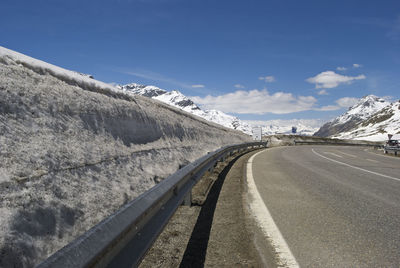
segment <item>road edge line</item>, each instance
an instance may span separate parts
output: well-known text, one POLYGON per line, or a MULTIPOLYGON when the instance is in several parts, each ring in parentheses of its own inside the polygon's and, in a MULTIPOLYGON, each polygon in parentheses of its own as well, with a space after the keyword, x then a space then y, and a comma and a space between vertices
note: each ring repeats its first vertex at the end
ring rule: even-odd
POLYGON ((253 159, 259 154, 265 151, 265 149, 251 156, 246 165, 246 176, 248 193, 249 193, 251 197, 249 200, 249 206, 252 216, 254 217, 257 224, 266 238, 270 242, 276 253, 278 258, 278 266, 283 267, 293 268, 300 267, 297 261, 286 242, 281 233, 279 229, 276 225, 268 209, 260 195, 257 189, 254 179, 253 175, 252 168, 253 159))

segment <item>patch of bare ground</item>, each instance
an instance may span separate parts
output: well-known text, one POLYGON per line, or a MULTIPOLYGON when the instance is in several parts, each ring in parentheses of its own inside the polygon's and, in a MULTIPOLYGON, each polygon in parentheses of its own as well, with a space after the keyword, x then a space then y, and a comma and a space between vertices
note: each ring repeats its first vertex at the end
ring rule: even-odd
POLYGON ((223 162, 219 162, 212 172, 206 173, 192 191, 192 206, 181 206, 158 238, 141 263, 139 267, 260 267, 260 261, 253 242, 255 234, 252 230, 252 224, 247 218, 244 199, 245 195, 245 186, 244 167, 252 153, 238 154, 229 157, 223 162))

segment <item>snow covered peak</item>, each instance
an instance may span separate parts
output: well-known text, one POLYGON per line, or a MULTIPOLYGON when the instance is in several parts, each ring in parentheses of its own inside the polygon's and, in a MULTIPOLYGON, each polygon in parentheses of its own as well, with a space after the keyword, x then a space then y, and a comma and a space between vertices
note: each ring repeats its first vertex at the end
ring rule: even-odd
POLYGON ((156 96, 154 98, 166 103, 182 109, 189 112, 193 110, 200 110, 200 109, 195 103, 180 92, 176 90, 174 90, 170 92, 166 92, 166 93, 162 95, 156 96))
POLYGON ((122 90, 126 92, 130 92, 131 93, 148 97, 152 98, 167 93, 167 91, 159 88, 155 86, 147 85, 143 85, 135 83, 129 83, 131 84, 123 85, 118 85, 117 87, 122 90))
POLYGON ((385 129, 397 129, 396 127, 392 127, 393 123, 399 125, 396 121, 387 121, 386 118, 392 118, 395 109, 391 103, 382 98, 372 95, 368 95, 361 98, 356 104, 349 108, 347 112, 322 126, 314 135, 316 136, 342 138, 356 139, 357 138, 369 139, 379 137, 381 140, 386 134, 385 129), (385 121, 384 126, 380 123, 385 121), (377 133, 380 133, 377 137, 377 133))
POLYGON ((229 115, 217 110, 203 110, 190 99, 183 94, 177 90, 173 90, 169 92, 159 88, 152 86, 147 86, 134 83, 122 86, 119 86, 120 90, 129 91, 135 94, 141 95, 155 99, 200 117, 207 120, 221 125, 229 128, 238 130, 250 135, 252 134, 252 130, 250 125, 240 120, 236 117, 229 115))
POLYGON ((359 99, 359 100, 356 104, 349 108, 349 109, 346 114, 351 115, 355 115, 359 117, 364 119, 375 113, 390 104, 390 102, 388 102, 384 99, 376 96, 374 95, 368 95, 359 99))
POLYGON ((386 106, 366 119, 360 122, 354 127, 349 131, 338 133, 332 137, 338 138, 353 139, 367 140, 378 141, 383 141, 388 139, 388 134, 393 134, 395 135, 400 133, 400 101, 398 101, 393 103, 386 106))
POLYGON ((297 119, 285 120, 275 119, 277 120, 259 121, 248 121, 248 123, 254 127, 262 127, 262 132, 267 135, 282 134, 292 134, 292 128, 296 126, 296 135, 305 135, 310 136, 314 134, 319 128, 323 122, 322 120, 314 119, 297 119))
POLYGON ((349 108, 346 113, 338 117, 331 122, 334 124, 343 124, 352 120, 363 120, 369 117, 373 114, 387 106, 391 104, 382 98, 378 97, 374 95, 368 95, 361 98, 356 104, 349 108))

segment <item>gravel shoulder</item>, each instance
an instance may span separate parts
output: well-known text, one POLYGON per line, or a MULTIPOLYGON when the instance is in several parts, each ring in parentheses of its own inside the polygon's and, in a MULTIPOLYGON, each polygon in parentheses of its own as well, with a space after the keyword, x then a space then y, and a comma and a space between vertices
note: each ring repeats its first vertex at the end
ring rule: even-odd
POLYGON ((141 263, 140 267, 266 267, 273 267, 259 257, 258 251, 271 250, 262 243, 255 241, 257 231, 247 211, 246 199, 245 166, 249 157, 256 152, 234 155, 217 165, 211 173, 206 174, 193 191, 193 202, 191 207, 185 206, 180 207, 165 228, 141 263))

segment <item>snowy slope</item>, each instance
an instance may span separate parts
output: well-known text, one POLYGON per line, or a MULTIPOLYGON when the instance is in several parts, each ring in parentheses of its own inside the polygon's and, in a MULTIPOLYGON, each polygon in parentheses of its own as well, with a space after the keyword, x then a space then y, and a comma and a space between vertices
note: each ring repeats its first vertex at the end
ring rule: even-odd
POLYGON ((204 120, 155 100, 126 92, 82 74, 64 69, 4 48, 0 47, 0 255, 0 267, 34 267, 45 258, 68 243, 113 212, 183 166, 222 146, 249 141, 251 137, 204 120))
POLYGON ((251 126, 245 122, 241 121, 236 117, 229 115, 217 110, 203 110, 190 99, 177 90, 174 90, 170 92, 167 91, 154 86, 148 86, 132 83, 131 84, 116 86, 120 89, 125 92, 129 92, 140 95, 153 98, 165 103, 173 106, 200 117, 210 121, 232 129, 239 130, 247 134, 252 135, 251 126))
POLYGON ((393 103, 386 106, 380 110, 359 123, 355 127, 349 131, 344 132, 331 136, 335 138, 350 139, 363 140, 378 141, 382 141, 387 140, 388 137, 387 134, 400 134, 400 101, 398 101, 393 103))
POLYGON ((93 79, 93 75, 84 74, 74 71, 68 70, 28 56, 6 48, 0 46, 0 63, 12 64, 16 63, 20 65, 28 68, 42 74, 48 74, 58 78, 63 81, 69 84, 79 85, 84 88, 92 90, 102 90, 107 91, 111 93, 120 93, 117 88, 109 84, 93 79))
POLYGON ((391 104, 382 98, 372 95, 368 95, 360 99, 356 104, 349 108, 347 112, 331 121, 323 125, 314 135, 323 137, 334 136, 336 137, 342 133, 351 131, 356 128, 362 122, 366 120, 370 117, 377 112, 391 104))

